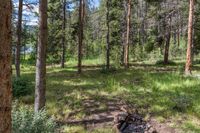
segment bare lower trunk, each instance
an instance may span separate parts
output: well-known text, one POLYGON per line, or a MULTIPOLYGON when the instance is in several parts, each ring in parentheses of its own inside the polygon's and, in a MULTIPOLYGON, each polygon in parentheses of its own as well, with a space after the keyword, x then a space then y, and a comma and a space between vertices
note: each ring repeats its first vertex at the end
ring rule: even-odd
POLYGON ((23 0, 19 0, 18 14, 18 18, 17 31, 17 42, 15 54, 16 54, 15 56, 15 60, 16 74, 17 77, 20 77, 20 57, 21 43, 21 38, 22 24, 22 16, 23 4, 23 0))
POLYGON ((164 55, 164 64, 168 64, 169 62, 169 54, 170 40, 171 36, 169 32, 166 36, 166 41, 164 55))
POLYGON ((171 37, 171 24, 172 18, 170 17, 167 23, 168 27, 167 25, 166 31, 167 29, 166 37, 166 41, 164 55, 164 64, 168 64, 169 62, 169 52, 171 37))
POLYGON ((177 36, 178 48, 180 45, 180 30, 178 25, 178 31, 177 36))
POLYGON ((106 50, 106 68, 109 69, 110 67, 110 31, 109 20, 110 22, 109 17, 109 8, 110 4, 109 6, 109 0, 107 0, 107 5, 106 3, 107 9, 107 13, 106 17, 107 21, 106 19, 107 23, 106 22, 107 26, 107 36, 106 40, 107 38, 106 43, 107 41, 106 50))
POLYGON ((66 52, 65 39, 65 35, 66 21, 66 0, 63 0, 63 23, 62 28, 63 32, 62 41, 62 49, 61 64, 61 68, 64 68, 65 66, 65 56, 66 52))
POLYGON ((9 0, 0 0, 0 44, 0 88, 0 133, 11 133, 11 101, 12 97, 11 88, 11 6, 11 1, 9 0))
POLYGON ((79 42, 78 47, 78 73, 80 74, 82 71, 82 53, 83 39, 83 32, 84 18, 84 12, 85 4, 84 0, 80 0, 79 11, 79 31, 78 40, 79 40, 78 44, 79 42))
POLYGON ((129 66, 129 43, 130 29, 130 25, 131 11, 131 0, 128 0, 128 6, 127 21, 127 30, 126 34, 127 32, 126 39, 126 43, 124 49, 124 55, 125 53, 124 58, 124 62, 125 68, 128 68, 129 66))
POLYGON ((45 106, 45 99, 46 81, 46 54, 47 36, 48 36, 47 29, 47 0, 40 0, 39 3, 39 34, 38 43, 37 54, 36 71, 36 78, 35 95, 35 112, 37 112, 45 106))
POLYGON ((185 74, 191 74, 192 60, 192 39, 193 27, 193 23, 194 7, 194 0, 190 0, 189 14, 188 27, 188 39, 187 52, 187 56, 185 68, 185 74))

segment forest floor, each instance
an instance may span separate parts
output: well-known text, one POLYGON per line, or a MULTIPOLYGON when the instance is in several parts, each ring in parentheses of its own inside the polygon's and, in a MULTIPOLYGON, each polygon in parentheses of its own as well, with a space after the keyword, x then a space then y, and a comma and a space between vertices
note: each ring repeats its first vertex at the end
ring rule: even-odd
MULTIPOLYGON (((62 69, 56 66, 49 66, 47 69, 47 83, 46 96, 47 104, 46 103, 47 112, 59 123, 59 131, 70 133, 86 133, 90 132, 95 133, 114 133, 113 124, 113 119, 114 115, 121 111, 120 108, 128 105, 132 109, 137 109, 142 116, 147 120, 150 120, 152 124, 158 131, 167 133, 178 132, 200 132, 200 80, 198 75, 200 75, 200 65, 195 65, 193 71, 193 77, 187 77, 182 74, 183 63, 178 60, 175 64, 169 65, 155 65, 155 63, 149 63, 143 62, 132 63, 128 70, 123 69, 119 69, 108 72, 102 69, 102 66, 88 63, 84 66, 82 75, 78 75, 75 67, 71 64, 64 69, 62 69)), ((22 76, 30 80, 33 85, 32 89, 34 89, 34 66, 24 65, 22 68, 22 76)), ((34 101, 34 90, 32 95, 20 97, 19 100, 22 104, 32 105, 34 101)))

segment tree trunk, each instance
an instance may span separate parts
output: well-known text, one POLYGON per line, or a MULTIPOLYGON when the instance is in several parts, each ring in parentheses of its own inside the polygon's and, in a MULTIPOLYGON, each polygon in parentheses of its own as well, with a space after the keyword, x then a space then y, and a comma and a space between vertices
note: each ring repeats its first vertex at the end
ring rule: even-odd
POLYGON ((106 6, 107 8, 106 20, 107 18, 106 22, 107 26, 107 36, 106 40, 107 38, 106 43, 107 41, 106 50, 106 69, 108 70, 110 67, 110 29, 109 22, 110 24, 109 13, 110 2, 111 1, 107 0, 106 6))
POLYGON ((185 74, 189 75, 191 74, 192 60, 192 40, 193 36, 192 38, 193 30, 193 23, 194 7, 194 0, 190 0, 189 12, 188 27, 188 38, 187 51, 187 55, 185 69, 185 74))
POLYGON ((12 13, 11 4, 11 0, 0 0, 0 41, 1 39, 0 44, 0 78, 0 133, 11 133, 11 103, 12 99, 11 86, 11 70, 12 72, 11 65, 11 11, 12 13))
POLYGON ((78 42, 78 73, 80 74, 82 71, 82 53, 83 39, 83 32, 84 18, 84 12, 85 4, 84 0, 80 0, 79 5, 79 27, 78 42))
MULTIPOLYGON (((178 48, 180 45, 180 23, 181 17, 179 9, 178 10, 178 25, 177 29, 178 28, 177 34, 177 38, 178 48)), ((177 0, 177 5, 179 5, 179 0, 177 0)))
POLYGON ((66 51, 65 40, 65 36, 66 22, 66 0, 63 0, 63 23, 62 28, 63 32, 62 41, 62 51, 61 64, 61 68, 64 68, 65 66, 65 57, 66 51))
POLYGON ((167 24, 169 26, 165 29, 167 30, 166 37, 166 41, 164 55, 164 64, 168 64, 169 62, 169 50, 170 46, 171 34, 171 21, 172 21, 170 16, 169 21, 167 24))
POLYGON ((166 41, 164 55, 164 64, 168 64, 169 62, 169 49, 170 45, 171 35, 170 33, 167 33, 166 37, 166 41))
POLYGON ((45 99, 46 81, 46 49, 48 33, 47 28, 47 0, 40 0, 39 3, 39 34, 37 50, 37 54, 36 71, 36 78, 35 95, 35 112, 37 112, 45 106, 45 99))
POLYGON ((127 20, 127 30, 126 34, 127 32, 126 38, 126 42, 124 50, 125 50, 124 53, 125 54, 124 57, 124 62, 125 68, 128 68, 129 66, 129 43, 130 29, 130 25, 131 11, 131 0, 128 0, 128 5, 127 20))
POLYGON ((180 47, 180 27, 178 23, 178 28, 177 37, 178 47, 180 47))
POLYGON ((16 74, 17 77, 20 77, 20 57, 21 43, 22 25, 22 18, 23 4, 23 0, 19 0, 18 14, 18 18, 17 31, 17 42, 15 54, 16 54, 15 56, 15 60, 16 74))

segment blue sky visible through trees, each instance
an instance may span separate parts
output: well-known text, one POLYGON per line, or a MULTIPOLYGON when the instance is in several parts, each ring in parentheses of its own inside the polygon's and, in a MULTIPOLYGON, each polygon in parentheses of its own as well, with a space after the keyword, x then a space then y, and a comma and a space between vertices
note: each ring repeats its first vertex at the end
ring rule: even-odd
MULTIPOLYGON (((25 2, 25 6, 22 8, 24 9, 23 12, 23 23, 26 23, 26 25, 37 25, 37 21, 38 19, 36 13, 37 15, 38 9, 38 4, 39 0, 23 0, 24 4, 25 2), (29 7, 27 6, 26 5, 26 4, 31 4, 31 6, 29 5, 29 7)), ((15 13, 15 17, 17 21, 17 16, 18 4, 19 0, 13 0, 13 2, 15 13)), ((91 0, 92 7, 93 6, 98 7, 100 3, 100 0, 91 0)))

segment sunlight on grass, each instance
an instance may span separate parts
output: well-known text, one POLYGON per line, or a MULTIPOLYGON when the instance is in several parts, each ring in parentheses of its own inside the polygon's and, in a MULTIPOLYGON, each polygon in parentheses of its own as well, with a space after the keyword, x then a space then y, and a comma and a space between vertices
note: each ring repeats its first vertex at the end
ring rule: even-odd
MULTIPOLYGON (((170 68, 174 68, 174 65, 166 68, 155 66, 150 67, 151 72, 139 66, 126 70, 120 69, 116 71, 105 74, 101 72, 101 68, 96 69, 86 69, 82 75, 78 75, 75 68, 70 67, 63 69, 56 67, 47 67, 47 86, 46 99, 47 101, 46 106, 48 114, 52 115, 56 121, 66 121, 69 117, 78 120, 85 118, 88 115, 85 108, 85 101, 89 100, 93 100, 97 103, 101 103, 97 107, 101 110, 107 110, 105 102, 116 98, 137 107, 141 112, 147 116, 150 114, 162 122, 171 117, 182 118, 182 115, 191 115, 197 119, 200 117, 200 83, 198 78, 192 77, 185 77, 179 73, 175 73, 169 70, 165 72, 164 70, 170 68)), ((34 67, 24 66, 22 72, 22 76, 28 78, 34 85, 34 67)), ((79 126, 69 126, 67 125, 63 127, 63 132, 77 133, 86 133, 85 127, 79 126)), ((182 128, 188 131, 200 131, 198 127, 199 121, 191 123, 186 121, 185 124, 182 124, 182 128)), ((20 103, 30 105, 34 103, 34 91, 33 94, 19 98, 20 103)), ((95 133, 102 133, 107 132, 111 133, 114 131, 104 128, 106 129, 99 129, 92 131, 95 133)), ((91 61, 86 61, 86 64, 92 65, 93 60, 91 61)), ((73 61, 67 64, 69 64, 74 65, 73 61)), ((171 125, 176 125, 174 121, 171 125)), ((35 89, 33 85, 31 89, 35 89)))

